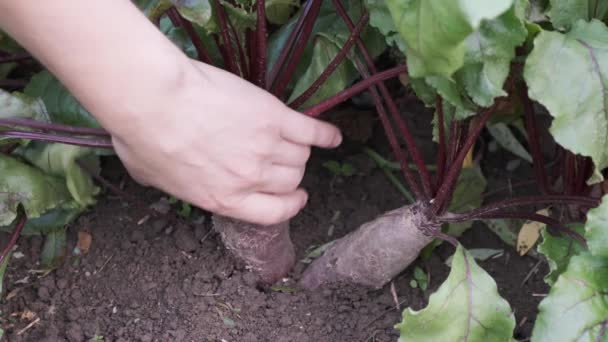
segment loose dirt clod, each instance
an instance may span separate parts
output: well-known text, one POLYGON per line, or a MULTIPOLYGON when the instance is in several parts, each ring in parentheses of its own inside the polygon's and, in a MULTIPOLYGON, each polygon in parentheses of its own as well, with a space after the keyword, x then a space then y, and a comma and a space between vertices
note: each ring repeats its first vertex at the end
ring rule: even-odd
POLYGON ((421 233, 420 226, 426 222, 417 205, 402 207, 387 213, 363 225, 355 231, 336 241, 319 259, 315 260, 305 272, 300 282, 301 287, 311 290, 332 283, 342 282, 359 284, 377 289, 381 288, 413 262, 417 257, 419 253, 433 238, 421 233))
POLYGON ((213 220, 214 229, 220 233, 222 240, 227 248, 239 259, 259 275, 261 282, 268 284, 274 283, 286 275, 295 263, 295 251, 289 233, 289 222, 268 226, 257 225, 244 222, 225 217, 214 215, 213 220))

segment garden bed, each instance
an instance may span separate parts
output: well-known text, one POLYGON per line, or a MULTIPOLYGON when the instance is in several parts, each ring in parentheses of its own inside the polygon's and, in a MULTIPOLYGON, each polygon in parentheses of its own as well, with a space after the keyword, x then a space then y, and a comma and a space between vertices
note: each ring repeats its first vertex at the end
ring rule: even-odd
MULTIPOLYGON (((202 221, 199 214, 192 216, 190 227, 152 218, 142 223, 148 212, 109 193, 89 212, 68 228, 68 251, 74 249, 79 231, 91 233, 92 241, 89 253, 78 259, 71 255, 60 269, 41 278, 30 271, 37 269, 42 239, 21 237, 18 249, 25 257, 11 261, 5 280, 5 295, 0 308, 9 341, 125 341, 396 341, 399 333, 393 326, 402 320, 389 285, 378 291, 346 286, 312 292, 292 291, 307 264, 299 262, 286 282, 275 288, 258 288, 252 274, 236 263, 223 247, 208 218, 202 221), (29 329, 23 329, 38 319, 29 329)), ((299 260, 305 259, 308 249, 345 235, 350 230, 385 211, 403 205, 403 198, 381 171, 355 147, 348 144, 339 151, 314 154, 304 181, 305 188, 311 191, 309 206, 291 222, 291 232, 299 260), (361 174, 346 179, 333 176, 322 164, 333 159, 351 162, 361 174)), ((476 223, 460 240, 466 248, 493 248, 505 250, 501 257, 478 262, 496 281, 500 294, 511 304, 517 322, 516 337, 523 340, 530 336, 541 295, 548 291, 542 277, 547 273, 547 265, 530 256, 520 257, 513 248, 504 244, 482 224, 476 223)), ((393 281, 401 310, 406 307, 423 308, 429 297, 446 278, 450 268, 444 262, 455 250, 444 242, 425 263, 415 263, 430 273, 430 282, 426 291, 411 286, 413 266, 393 281)), ((492 154, 487 152, 480 164, 494 190, 512 178, 530 176, 530 167, 522 164, 514 173, 504 170, 504 161, 513 157, 499 149, 492 154)), ((163 194, 126 181, 125 191, 147 204, 157 203, 163 194)), ((119 184, 125 172, 115 160, 106 160, 105 176, 115 184, 119 184)), ((378 134, 376 146, 382 151, 382 137, 378 134)), ((428 134, 429 130, 423 126, 419 131, 428 134)), ((432 156, 433 151, 426 149, 425 155, 432 156)))

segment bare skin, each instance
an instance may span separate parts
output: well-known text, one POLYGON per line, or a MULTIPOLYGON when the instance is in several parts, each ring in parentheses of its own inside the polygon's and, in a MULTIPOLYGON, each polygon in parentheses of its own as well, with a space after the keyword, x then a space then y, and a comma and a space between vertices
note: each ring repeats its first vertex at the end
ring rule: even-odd
POLYGON ((116 151, 134 178, 142 183, 156 187, 190 203, 218 214, 258 224, 267 225, 283 222, 296 215, 307 202, 307 193, 299 187, 312 146, 332 149, 341 143, 342 138, 338 129, 331 125, 305 116, 288 108, 276 98, 259 88, 223 70, 189 59, 154 27, 129 0, 82 1, 76 0, 33 1, 0 0, 0 28, 16 39, 68 87, 77 98, 112 135, 116 151))

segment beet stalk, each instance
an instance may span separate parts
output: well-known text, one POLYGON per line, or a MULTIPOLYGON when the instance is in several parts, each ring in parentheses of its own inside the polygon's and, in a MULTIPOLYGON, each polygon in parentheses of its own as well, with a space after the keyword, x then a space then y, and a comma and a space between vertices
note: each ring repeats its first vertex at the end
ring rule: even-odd
POLYGON ((363 225, 358 229, 335 242, 321 257, 316 260, 306 269, 299 285, 308 290, 313 290, 322 286, 334 283, 342 283, 357 284, 377 289, 382 287, 411 264, 418 256, 420 252, 434 237, 423 234, 424 230, 438 228, 428 222, 420 204, 406 206, 390 211, 363 225))
POLYGON ((213 228, 220 233, 223 242, 226 247, 237 259, 242 261, 257 274, 261 283, 272 284, 287 274, 295 262, 295 250, 289 235, 289 221, 275 225, 265 226, 249 223, 218 215, 213 215, 213 228))

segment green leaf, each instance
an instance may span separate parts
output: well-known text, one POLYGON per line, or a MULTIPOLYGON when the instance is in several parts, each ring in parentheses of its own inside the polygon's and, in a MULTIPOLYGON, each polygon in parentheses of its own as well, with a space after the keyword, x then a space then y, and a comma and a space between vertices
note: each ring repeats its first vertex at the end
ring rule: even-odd
POLYGON ((543 31, 536 37, 534 49, 527 59, 524 72, 524 76, 529 88, 529 96, 546 107, 554 119, 550 131, 558 143, 574 153, 589 156, 593 159, 596 169, 591 182, 599 181, 603 178, 600 171, 608 166, 608 104, 607 80, 608 74, 608 29, 604 23, 596 20, 589 23, 580 21, 575 24, 572 30, 566 34, 555 32, 543 31))
POLYGON ((512 339, 513 331, 515 324, 514 316, 508 303, 499 295, 495 281, 480 267, 463 247, 459 245, 454 255, 450 274, 446 280, 430 298, 428 306, 420 311, 415 311, 408 307, 403 313, 403 321, 397 326, 401 334, 399 342, 416 341, 508 341, 512 339))
POLYGON ((388 45, 397 47, 401 52, 406 53, 406 43, 400 35, 392 19, 392 17, 385 0, 365 0, 365 4, 370 14, 370 25, 378 29, 385 38, 388 45))
POLYGON ((31 98, 28 96, 17 92, 11 93, 0 89, 0 118, 6 118, 17 117, 34 119, 40 121, 49 122, 50 120, 46 110, 44 102, 40 99, 35 98, 31 98))
POLYGON ((165 0, 135 0, 134 2, 140 9, 150 20, 154 22, 164 14, 168 9, 172 7, 171 1, 165 0))
POLYGON ((101 191, 94 183, 91 176, 81 168, 76 162, 80 160, 88 162, 94 169, 98 168, 98 157, 94 154, 94 150, 90 148, 61 144, 51 144, 34 142, 20 152, 24 157, 28 161, 47 173, 53 175, 65 178, 67 188, 76 202, 83 207, 96 204, 95 196, 101 191))
MULTIPOLYGON (((306 71, 296 82, 294 89, 288 102, 292 101, 305 92, 318 78, 340 51, 340 47, 323 35, 318 35, 308 67, 306 71)), ((312 95, 310 99, 303 104, 301 108, 306 108, 334 95, 346 88, 356 77, 357 73, 355 68, 349 60, 346 58, 316 92, 312 95)))
MULTIPOLYGON (((543 278, 546 284, 553 286, 559 275, 565 271, 572 256, 577 255, 586 250, 580 243, 567 236, 554 236, 545 229, 544 228, 541 232, 543 240, 537 247, 538 252, 543 254, 546 258, 549 266, 549 273, 543 278)), ((580 224, 576 224, 568 226, 577 233, 584 234, 584 225, 580 224)))
POLYGON ((79 103, 61 83, 49 72, 45 70, 32 77, 29 83, 24 89, 24 93, 30 97, 39 98, 43 100, 52 122, 77 126, 99 128, 100 126, 91 114, 82 107, 79 103))
POLYGON ((605 328, 608 323, 608 260, 585 254, 572 257, 566 271, 558 278, 555 284, 551 289, 548 296, 542 300, 539 306, 539 311, 533 331, 532 341, 605 341, 607 337, 605 333, 605 328))
MULTIPOLYGON (((4 290, 4 277, 7 267, 8 263, 12 256, 12 252, 9 252, 6 256, 1 265, 0 266, 0 295, 1 297, 4 290)), ((0 330, 0 340, 2 337, 2 333, 0 330)))
MULTIPOLYGON (((486 180, 481 171, 477 166, 472 168, 464 168, 461 172, 448 210, 451 212, 461 212, 477 208, 481 205, 482 201, 481 195, 485 191, 487 183, 486 180)), ((473 225, 471 221, 449 224, 446 233, 450 235, 458 237, 473 225)))
POLYGON ((489 124, 486 126, 489 132, 499 145, 508 151, 525 160, 530 163, 532 163, 532 157, 515 136, 507 124, 500 122, 493 124, 489 124))
POLYGON ((276 25, 282 25, 286 23, 289 19, 293 9, 299 7, 299 2, 294 0, 268 0, 265 4, 266 16, 268 21, 276 25))
POLYGON ((411 76, 416 78, 431 75, 438 75, 450 78, 452 74, 463 66, 465 54, 465 39, 480 26, 482 21, 495 18, 509 9, 513 3, 513 0, 497 0, 491 1, 469 0, 386 0, 387 5, 397 29, 407 44, 408 69, 411 76))
POLYGON ((339 162, 334 160, 330 160, 323 163, 322 166, 330 171, 333 175, 337 176, 340 175, 341 170, 341 166, 339 162))
MULTIPOLYGON (((24 236, 39 236, 48 234, 48 232, 58 229, 74 221, 78 215, 82 213, 84 209, 81 207, 75 205, 70 207, 52 209, 41 215, 40 217, 28 219, 21 233, 24 236)), ((9 233, 13 231, 15 221, 13 224, 5 226, 0 226, 0 230, 9 233)))
POLYGON ((599 207, 590 210, 587 214, 587 220, 585 226, 585 235, 590 251, 594 255, 606 258, 608 257, 608 195, 604 195, 602 202, 599 207))
POLYGON ((184 18, 206 29, 211 32, 217 31, 217 25, 213 17, 213 7, 209 0, 170 0, 170 1, 184 18))
POLYGON ((417 286, 418 286, 424 291, 427 289, 428 285, 428 277, 426 273, 419 267, 417 265, 414 270, 414 278, 416 282, 417 286))
POLYGON ((33 167, 7 155, 0 154, 0 194, 0 226, 7 226, 17 217, 17 208, 19 204, 23 205, 28 218, 37 218, 49 210, 54 208, 73 205, 72 199, 63 179, 46 174, 38 168, 33 167))
POLYGON ((512 6, 506 13, 495 19, 482 22, 478 30, 469 35, 465 40, 466 50, 463 67, 457 73, 456 77, 464 86, 468 94, 477 105, 484 107, 488 107, 493 104, 495 98, 508 95, 502 88, 510 72, 512 60, 515 56, 515 48, 525 42, 527 30, 523 22, 516 14, 516 6, 512 6))
MULTIPOLYGON (((350 33, 343 21, 337 14, 331 1, 323 1, 320 12, 311 32, 311 37, 296 69, 295 75, 289 89, 293 91, 296 82, 298 82, 308 70, 311 65, 315 65, 318 62, 312 60, 317 40, 324 39, 333 42, 338 49, 342 47, 348 38, 350 33)), ((273 33, 269 39, 268 56, 268 68, 272 69, 287 41, 289 36, 302 12, 301 9, 296 15, 291 18, 287 24, 283 25, 280 29, 273 33)), ((385 42, 379 31, 372 27, 368 27, 361 33, 361 39, 370 51, 370 53, 374 58, 380 55, 386 48, 385 42)), ((360 2, 344 2, 344 4, 350 17, 356 22, 361 16, 364 9, 360 2)), ((348 77, 352 82, 360 76, 354 67, 351 67, 348 77)), ((307 81, 312 83, 315 80, 307 81)))
POLYGON ((44 268, 48 270, 57 268, 62 264, 66 254, 67 241, 66 234, 66 229, 62 227, 61 228, 51 231, 47 234, 46 238, 41 254, 41 263, 44 268))
POLYGON ((589 20, 589 0, 550 0, 551 7, 548 14, 554 27, 559 30, 568 30, 579 20, 589 20))

